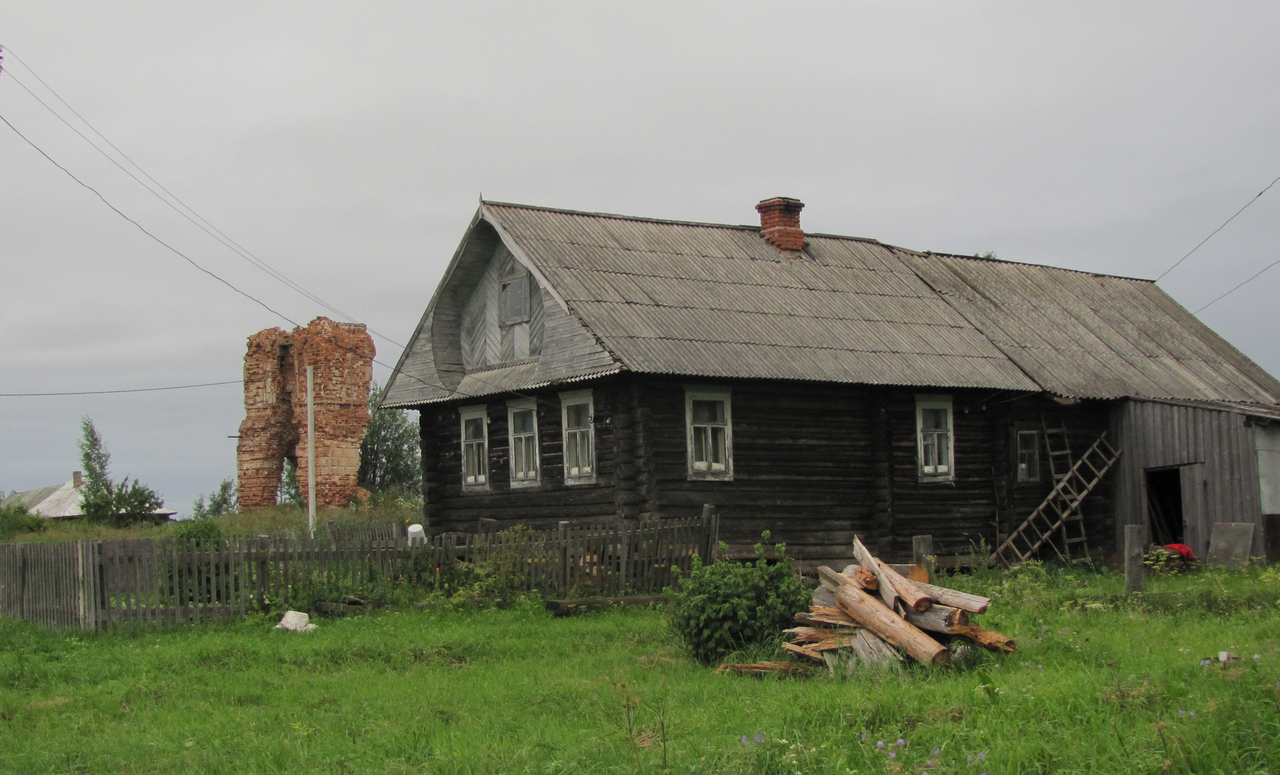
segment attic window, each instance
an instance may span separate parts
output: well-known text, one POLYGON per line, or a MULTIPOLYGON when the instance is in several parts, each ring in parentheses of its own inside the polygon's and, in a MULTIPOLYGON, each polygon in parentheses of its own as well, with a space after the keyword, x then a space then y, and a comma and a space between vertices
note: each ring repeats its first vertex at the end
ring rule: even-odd
POLYGON ((501 282, 500 301, 500 324, 505 326, 526 322, 530 319, 529 308, 529 289, 528 276, 510 278, 501 282))

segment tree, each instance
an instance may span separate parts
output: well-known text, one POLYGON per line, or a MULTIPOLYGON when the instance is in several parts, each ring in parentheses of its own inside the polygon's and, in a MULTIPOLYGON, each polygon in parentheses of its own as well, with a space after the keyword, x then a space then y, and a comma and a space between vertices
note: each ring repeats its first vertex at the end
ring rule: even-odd
POLYGON ((223 480, 216 491, 210 494, 207 506, 203 494, 198 496, 193 506, 193 518, 199 519, 215 517, 238 511, 238 493, 234 480, 229 476, 223 480))
POLYGON ((401 491, 415 494, 421 491, 422 475, 418 428, 409 419, 406 411, 397 409, 375 409, 386 389, 374 383, 370 394, 369 405, 371 417, 361 444, 361 461, 357 483, 372 492, 401 491))
POLYGON ((110 456, 101 437, 90 418, 86 416, 82 420, 82 439, 80 443, 81 460, 85 478, 82 490, 82 510, 87 520, 106 523, 115 526, 126 526, 137 521, 150 520, 152 512, 164 505, 163 500, 155 491, 139 483, 136 478, 130 483, 128 475, 117 484, 111 481, 109 469, 110 456))

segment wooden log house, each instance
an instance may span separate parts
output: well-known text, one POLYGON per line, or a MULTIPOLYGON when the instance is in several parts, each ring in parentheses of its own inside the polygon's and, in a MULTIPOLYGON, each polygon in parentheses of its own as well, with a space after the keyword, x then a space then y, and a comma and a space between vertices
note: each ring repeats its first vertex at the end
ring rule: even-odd
POLYGON ((1280 383, 1194 318, 1152 282, 993 259, 911 251, 873 240, 802 232, 799 200, 776 198, 760 202, 761 226, 704 224, 482 202, 390 381, 381 407, 419 410, 428 530, 472 530, 479 519, 544 527, 565 519, 595 522, 687 516, 715 503, 732 554, 746 555, 765 529, 807 565, 846 563, 856 534, 882 558, 909 558, 913 534, 931 534, 940 559, 995 549, 1050 500, 1064 478, 1091 487, 1066 524, 1044 545, 1079 551, 1114 552, 1126 524, 1148 524, 1153 539, 1181 539, 1203 553, 1212 521, 1265 521, 1280 509, 1280 383), (1100 476, 1081 460, 1100 440, 1100 476))

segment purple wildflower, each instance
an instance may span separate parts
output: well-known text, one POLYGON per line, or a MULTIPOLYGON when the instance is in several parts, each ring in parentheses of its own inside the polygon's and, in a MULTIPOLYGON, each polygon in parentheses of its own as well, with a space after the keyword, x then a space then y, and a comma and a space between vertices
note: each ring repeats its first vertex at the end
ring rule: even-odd
POLYGON ((1196 714, 1194 710, 1189 712, 1189 714, 1191 718, 1195 718, 1196 716, 1196 714))
POLYGON ((898 753, 890 751, 892 752, 889 752, 888 757, 891 759, 896 759, 898 753))
POLYGON ((763 736, 761 732, 757 732, 754 737, 755 743, 761 743, 763 740, 763 736))
POLYGON ((986 760, 986 756, 985 752, 980 752, 978 755, 978 760, 980 761, 984 761, 986 760))
POLYGON ((971 754, 967 756, 967 760, 970 764, 974 761, 974 756, 971 754))
MULTIPOLYGON (((864 732, 861 735, 861 740, 865 742, 868 738, 868 733, 864 732)), ((1278 687, 1280 687, 1280 681, 1277 682, 1278 687)))
POLYGON ((884 741, 877 741, 876 745, 877 749, 883 749, 885 744, 884 741))
POLYGON ((896 745, 900 747, 905 747, 905 743, 906 743, 905 739, 901 738, 900 738, 896 741, 896 745))
POLYGON ((940 753, 940 749, 936 748, 932 751, 933 755, 939 755, 940 753))
POLYGON ((744 734, 739 741, 743 744, 747 744, 748 742, 748 737, 744 734))
POLYGON ((1186 713, 1183 709, 1178 709, 1177 713, 1179 717, 1185 717, 1186 713))

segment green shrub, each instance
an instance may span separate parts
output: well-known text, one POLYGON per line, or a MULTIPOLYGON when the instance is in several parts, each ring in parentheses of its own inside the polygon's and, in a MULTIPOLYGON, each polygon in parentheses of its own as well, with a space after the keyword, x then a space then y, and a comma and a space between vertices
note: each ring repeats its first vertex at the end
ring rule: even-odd
POLYGON ((195 518, 179 522, 172 534, 175 539, 200 542, 207 541, 220 541, 223 537, 222 532, 218 525, 213 519, 207 517, 203 518, 195 518))
POLYGON ((20 533, 35 533, 42 532, 48 527, 45 519, 37 515, 28 514, 26 508, 20 503, 14 503, 10 505, 0 508, 0 540, 6 540, 20 533))
POLYGON ((456 563, 450 570, 449 576, 442 581, 453 605, 460 608, 512 608, 523 604, 537 595, 526 588, 525 554, 522 550, 523 538, 531 529, 523 524, 502 531, 497 535, 514 537, 514 543, 502 544, 487 552, 477 552, 481 558, 471 563, 456 563))
MULTIPOLYGON (((782 544, 776 545, 774 558, 768 558, 764 544, 756 544, 757 560, 753 563, 717 561, 705 566, 695 554, 690 574, 677 578, 677 584, 664 590, 669 599, 668 622, 700 661, 709 663, 735 650, 777 639, 782 631, 791 624, 795 613, 807 609, 812 595, 792 568, 782 544)), ((767 531, 763 535, 765 542, 770 538, 767 531)))

